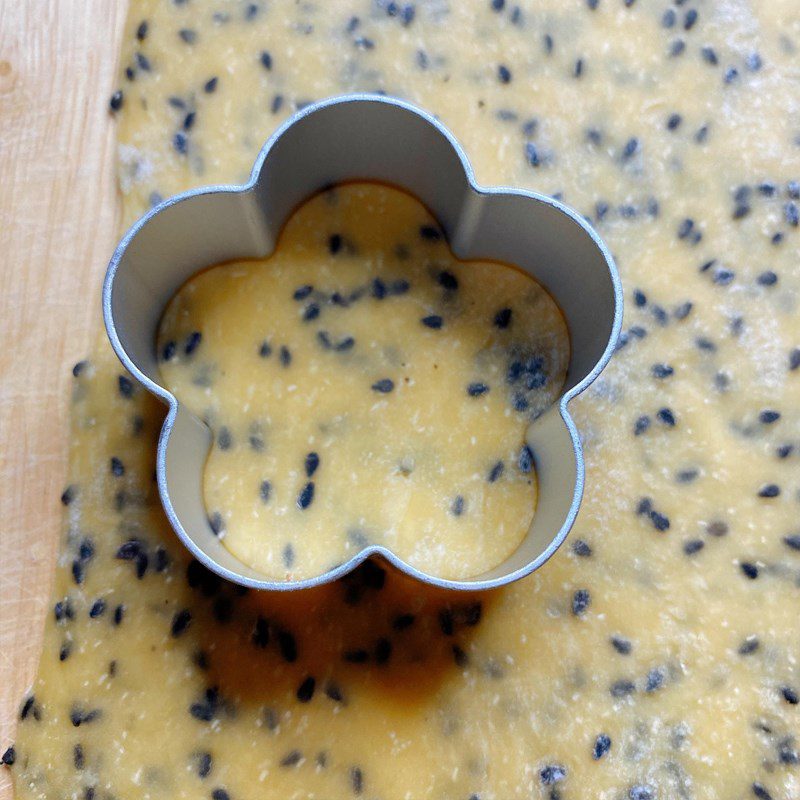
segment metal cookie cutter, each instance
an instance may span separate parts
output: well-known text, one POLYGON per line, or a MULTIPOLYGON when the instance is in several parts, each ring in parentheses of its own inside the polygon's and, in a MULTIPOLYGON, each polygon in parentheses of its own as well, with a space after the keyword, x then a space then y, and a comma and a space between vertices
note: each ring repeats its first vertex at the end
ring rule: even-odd
POLYGON ((368 557, 377 555, 424 583, 458 590, 485 590, 512 582, 538 569, 562 544, 578 512, 584 485, 584 461, 578 432, 568 412, 567 404, 598 376, 615 348, 622 321, 622 294, 616 268, 608 249, 586 221, 569 207, 544 195, 515 189, 480 187, 460 146, 446 128, 432 116, 404 102, 379 96, 349 95, 308 105, 277 130, 261 150, 247 185, 205 187, 168 199, 141 218, 122 239, 110 261, 103 289, 104 318, 110 340, 125 369, 170 407, 157 446, 157 481, 165 513, 180 539, 200 562, 226 579, 255 589, 290 590, 317 586, 345 575, 368 557), (272 580, 246 565, 226 549, 210 527, 202 493, 203 468, 212 439, 210 430, 161 385, 155 344, 158 326, 167 302, 196 271, 224 261, 271 254, 284 223, 302 201, 328 185, 358 179, 386 182, 405 189, 424 203, 437 218, 455 255, 462 260, 491 259, 514 264, 530 272, 549 292, 565 314, 573 348, 564 389, 559 401, 529 426, 526 439, 534 454, 540 495, 531 527, 521 544, 503 563, 471 579, 447 580, 421 572, 381 545, 367 545, 343 565, 306 580, 272 580))

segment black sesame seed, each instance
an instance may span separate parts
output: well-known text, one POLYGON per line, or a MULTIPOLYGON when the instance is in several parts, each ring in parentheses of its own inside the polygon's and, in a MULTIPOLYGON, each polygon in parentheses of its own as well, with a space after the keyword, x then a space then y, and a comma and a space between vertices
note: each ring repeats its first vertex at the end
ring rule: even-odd
POLYGON ((651 368, 651 374, 657 379, 664 379, 674 375, 674 368, 668 364, 660 363, 656 363, 651 368))
POLYGON ((115 607, 113 619, 115 626, 119 626, 123 620, 125 614, 126 608, 124 604, 120 604, 115 607))
POLYGON ((729 84, 733 82, 738 78, 739 74, 738 70, 734 67, 729 67, 726 71, 724 77, 724 83, 729 84))
POLYGON ((15 763, 16 759, 16 752, 13 745, 7 748, 0 758, 0 762, 7 767, 11 767, 15 763))
POLYGON ((760 645, 758 638, 754 635, 750 635, 743 640, 738 649, 738 653, 741 655, 749 655, 755 652, 759 649, 760 645))
POLYGON ((270 344, 265 340, 260 344, 259 349, 259 356, 262 358, 266 358, 270 356, 272 352, 272 348, 270 344))
POLYGON ((350 781, 352 790, 355 795, 361 795, 364 788, 364 779, 362 770, 358 767, 352 767, 350 770, 350 781))
POLYGON ((702 550, 705 544, 702 540, 698 539, 692 539, 687 541, 683 545, 683 552, 688 556, 693 555, 702 550))
POLYGON ((758 285, 767 287, 774 286, 778 281, 778 277, 776 273, 770 270, 766 270, 758 275, 756 281, 758 285))
POLYGON ((632 681, 625 679, 620 679, 611 684, 609 691, 613 698, 620 698, 628 696, 632 694, 636 691, 635 685, 632 681))
POLYGON ((197 770, 198 776, 202 779, 206 778, 211 772, 213 768, 213 759, 211 753, 207 752, 202 752, 197 754, 197 770))
POLYGON ((751 71, 759 71, 763 65, 763 60, 759 53, 751 53, 746 57, 745 62, 747 69, 751 71))
POLYGON ((122 90, 116 90, 111 96, 109 102, 109 107, 112 112, 116 112, 120 110, 124 103, 124 96, 122 90))
POLYGON ((262 51, 259 57, 259 60, 262 66, 268 71, 272 69, 273 63, 272 57, 268 51, 262 51))
POLYGON ((202 334, 198 331, 194 331, 188 336, 184 345, 184 351, 185 355, 190 355, 194 353, 200 344, 202 339, 202 334))
POLYGON ((59 661, 63 662, 67 660, 71 653, 72 645, 70 641, 65 641, 62 645, 59 652, 59 661))
POLYGON ((445 636, 451 636, 454 632, 454 619, 452 611, 447 608, 443 608, 438 615, 438 620, 440 629, 445 636))
POLYGON ((70 712, 70 720, 74 727, 78 727, 82 724, 88 724, 98 719, 101 715, 101 711, 98 709, 94 709, 87 711, 75 705, 70 712))
POLYGON ((669 53, 670 57, 676 57, 681 55, 685 51, 686 45, 685 41, 681 39, 675 39, 670 45, 669 49, 669 53))
POLYGON ((527 444, 523 444, 519 454, 517 463, 519 470, 526 475, 532 471, 534 464, 534 454, 531 448, 527 444))
POLYGON ((443 324, 443 320, 441 316, 435 315, 429 315, 421 319, 422 324, 427 327, 433 329, 441 329, 443 324))
POLYGON ((752 792, 754 796, 760 800, 773 800, 773 797, 769 791, 759 782, 754 782, 751 787, 752 792))
POLYGON ((772 424, 778 421, 781 416, 780 412, 774 410, 766 409, 759 412, 759 421, 763 424, 772 424))
POLYGON ((638 436, 642 434, 648 430, 651 424, 651 420, 649 416, 643 415, 638 417, 634 424, 634 436, 638 436))
POLYGON ((493 320, 493 324, 500 329, 507 329, 511 323, 512 315, 512 308, 504 308, 497 311, 493 320))
POLYGON ((387 295, 388 291, 385 283, 381 279, 376 277, 372 282, 371 293, 374 298, 380 300, 384 299, 387 295))
POLYGON ((645 691, 648 693, 653 693, 663 686, 665 679, 665 674, 663 668, 657 667, 650 670, 646 676, 645 685, 645 691))
POLYGON ((499 81, 503 84, 507 84, 511 82, 512 78, 512 73, 507 66, 500 64, 497 69, 497 76, 499 81))
MULTIPOLYGON (((31 713, 31 711, 35 711, 35 695, 31 695, 23 701, 20 712, 20 720, 25 721, 31 713)), ((35 713, 34 714, 34 718, 36 718, 35 713)))
POLYGON ((624 147, 622 153, 622 157, 624 161, 628 159, 638 152, 640 146, 638 138, 633 137, 628 139, 624 147))
POLYGON ((307 509, 313 501, 315 488, 314 482, 309 481, 305 485, 299 494, 296 502, 298 509, 303 510, 307 509))
POLYGON ((208 94, 214 93, 216 91, 218 84, 218 77, 214 76, 207 81, 204 85, 204 92, 208 94))
POLYGON ((221 788, 216 788, 212 791, 211 796, 212 800, 230 800, 230 795, 225 789, 221 788))
POLYGON ((572 550, 574 554, 580 557, 590 557, 594 553, 591 547, 584 539, 576 539, 572 544, 572 550))
POLYGON ((279 353, 280 363, 281 361, 282 366, 287 367, 291 364, 292 356, 289 348, 285 346, 281 346, 279 353))
POLYGON ((305 459, 304 466, 307 477, 312 477, 320 463, 319 455, 315 452, 309 452, 305 459))
POLYGON ((470 397, 478 397, 488 393, 490 389, 488 385, 484 383, 480 382, 472 382, 467 387, 467 392, 470 397))
POLYGON ((298 301, 304 299, 310 295, 313 291, 313 286, 308 284, 299 287, 294 291, 293 295, 293 299, 298 301))
POLYGON ((282 657, 286 662, 291 663, 296 662, 298 655, 298 651, 295 637, 290 632, 280 629, 277 633, 277 640, 279 649, 282 657))
POLYGON ((394 388, 394 383, 391 379, 385 378, 386 379, 381 379, 373 383, 371 387, 373 391, 383 394, 386 394, 392 392, 394 388))
POLYGON ((95 600, 90 608, 89 613, 90 618, 97 618, 103 615, 106 609, 106 601, 100 597, 99 599, 95 600))
POLYGON ((334 350, 338 352, 345 352, 351 350, 355 344, 355 340, 352 336, 348 336, 339 341, 334 347, 334 350))
POLYGON ((454 662, 458 668, 465 668, 469 663, 469 658, 466 652, 457 644, 453 644, 451 650, 454 662))
POLYGON ((299 702, 306 703, 312 699, 315 691, 316 681, 313 676, 307 676, 301 683, 297 690, 296 695, 299 702))
POLYGON ((183 609, 174 614, 171 626, 171 634, 173 638, 177 638, 186 632, 191 622, 192 617, 191 612, 187 609, 183 609))
POLYGON ((765 484, 758 492, 758 496, 762 498, 774 498, 780 496, 780 487, 775 484, 765 484))
POLYGON ((591 604, 591 597, 589 591, 585 589, 579 589, 574 592, 572 599, 571 606, 573 615, 578 616, 582 616, 591 604))
POLYGON ((219 429, 217 436, 217 444, 220 450, 226 451, 231 449, 233 442, 233 438, 229 429, 225 425, 219 429))
POLYGON ((177 348, 175 341, 168 341, 164 346, 161 353, 161 357, 163 361, 169 361, 175 356, 177 348))
POLYGON ((218 536, 222 533, 225 528, 224 518, 219 511, 214 511, 208 518, 209 525, 213 533, 218 536))
POLYGON ((742 572, 745 576, 751 580, 755 580, 759 575, 759 569, 757 565, 750 562, 740 562, 740 568, 742 572))
POLYGON ((565 779, 566 775, 566 769, 563 765, 556 764, 544 766, 539 772, 539 778, 542 785, 549 786, 557 783, 565 779))
POLYGON ((131 398, 134 392, 134 385, 131 379, 124 375, 118 375, 118 389, 121 396, 125 398, 131 398))
POLYGON ((655 796, 653 791, 650 786, 637 784, 631 787, 628 792, 628 800, 655 800, 655 796))
POLYGON ((676 12, 670 8, 665 11, 661 19, 661 24, 663 28, 669 29, 673 28, 676 22, 677 18, 676 12))
POLYGON ((295 749, 290 751, 279 762, 280 766, 286 768, 298 765, 303 758, 302 754, 299 750, 295 749))
POLYGON ((676 419, 671 409, 665 407, 661 409, 657 412, 657 416, 660 422, 661 422, 669 427, 674 427, 676 424, 676 419))
POLYGON ((541 161, 537 148, 533 142, 526 142, 524 145, 524 152, 525 158, 528 164, 533 167, 537 167, 540 165, 541 161))
POLYGON ((181 40, 187 44, 191 45, 195 44, 198 38, 198 35, 196 31, 192 29, 180 29, 178 33, 181 40))
POLYGON ((657 531, 664 532, 670 528, 670 521, 667 516, 655 510, 651 510, 648 515, 651 522, 657 531))
POLYGON ((457 277, 447 270, 443 270, 438 273, 437 279, 437 283, 446 290, 453 291, 457 290, 459 285, 457 277))
POLYGON ((415 614, 405 613, 395 617, 392 622, 392 628, 396 631, 402 631, 406 630, 412 626, 416 620, 415 614))
POLYGON ((491 468, 487 476, 487 480, 489 483, 493 483, 497 481, 502 475, 504 471, 505 467, 503 461, 497 461, 491 468))
POLYGON ((609 736, 605 734, 599 734, 596 739, 592 751, 592 757, 594 760, 598 760, 608 753, 611 747, 612 742, 609 736))
POLYGON ((188 151, 189 141, 187 136, 183 131, 179 131, 174 134, 173 141, 173 147, 178 154, 185 155, 188 151))
POLYGON ((698 18, 698 12, 694 9, 689 9, 686 13, 684 19, 684 29, 688 31, 694 26, 698 18))
POLYGON ((65 506, 69 506, 74 500, 78 494, 78 487, 74 485, 69 485, 64 490, 61 495, 61 503, 65 506))
POLYGON ((267 503, 270 498, 272 490, 272 486, 270 480, 263 480, 259 487, 259 495, 262 502, 267 503))
POLYGON ((627 639, 616 635, 611 637, 610 642, 617 653, 624 655, 629 655, 632 651, 632 643, 627 639))
POLYGON ((424 225, 419 228, 420 237, 429 241, 437 241, 441 239, 441 232, 437 227, 430 225, 424 225))
POLYGON ((462 495, 459 495, 455 497, 451 506, 451 513, 457 517, 462 515, 464 511, 465 503, 464 499, 462 495))
POLYGON ((85 576, 85 566, 83 562, 78 559, 72 561, 71 570, 73 579, 77 586, 83 583, 85 576))
POLYGON ((303 321, 311 321, 319 317, 320 313, 320 306, 316 303, 310 303, 304 308, 302 316, 303 321))

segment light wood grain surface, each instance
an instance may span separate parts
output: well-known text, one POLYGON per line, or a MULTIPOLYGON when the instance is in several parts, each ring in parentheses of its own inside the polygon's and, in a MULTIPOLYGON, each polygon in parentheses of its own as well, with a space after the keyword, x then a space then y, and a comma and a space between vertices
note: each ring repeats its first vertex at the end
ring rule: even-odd
MULTIPOLYGON (((100 328, 100 279, 117 237, 118 207, 114 183, 114 125, 106 106, 115 81, 118 47, 127 8, 125 0, 0 0, 0 750, 13 741, 19 701, 33 678, 38 658, 60 528, 61 509, 59 499, 66 475, 68 405, 71 364, 86 355, 100 328)), ((9 771, 0 767, 0 800, 10 800, 12 795, 9 771)))

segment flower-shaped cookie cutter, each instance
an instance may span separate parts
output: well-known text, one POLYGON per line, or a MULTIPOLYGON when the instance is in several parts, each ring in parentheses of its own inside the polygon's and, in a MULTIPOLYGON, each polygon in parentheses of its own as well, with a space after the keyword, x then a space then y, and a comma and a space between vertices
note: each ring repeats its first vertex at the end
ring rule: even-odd
POLYGON ((615 264, 605 244, 579 214, 552 198, 526 190, 479 187, 464 152, 450 132, 431 115, 404 102, 376 95, 349 95, 315 103, 298 112, 274 133, 258 155, 248 184, 200 188, 166 200, 137 221, 120 242, 110 262, 103 289, 103 312, 108 335, 121 363, 149 391, 166 402, 169 408, 158 442, 156 475, 164 510, 179 538, 201 563, 228 580, 260 590, 306 589, 341 577, 371 556, 379 556, 424 583, 457 590, 486 590, 512 582, 536 570, 557 550, 572 526, 582 498, 585 470, 580 436, 566 406, 600 374, 616 346, 622 319, 622 292, 615 264), (538 503, 530 529, 518 548, 502 563, 471 579, 448 580, 420 571, 383 546, 370 543, 342 565, 305 580, 274 580, 252 569, 227 550, 210 526, 203 497, 203 467, 213 439, 209 428, 182 405, 160 382, 156 343, 159 322, 169 300, 196 271, 227 260, 269 256, 286 221, 301 202, 328 185, 355 180, 378 181, 403 188, 427 205, 439 222, 454 254, 461 259, 490 259, 514 264, 534 275, 561 307, 569 329, 572 349, 564 390, 558 401, 530 425, 525 438, 534 453, 539 490, 538 503))

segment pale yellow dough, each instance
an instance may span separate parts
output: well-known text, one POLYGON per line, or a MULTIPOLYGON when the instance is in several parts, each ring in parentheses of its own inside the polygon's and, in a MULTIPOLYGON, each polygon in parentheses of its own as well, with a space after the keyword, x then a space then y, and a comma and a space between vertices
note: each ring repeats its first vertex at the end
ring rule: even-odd
POLYGON ((156 198, 196 185, 246 180, 259 147, 295 106, 346 90, 383 90, 427 107, 455 132, 485 185, 521 185, 559 195, 591 219, 618 260, 625 294, 624 344, 595 385, 572 405, 587 457, 585 497, 565 546, 535 575, 487 596, 444 595, 376 569, 303 596, 243 596, 192 567, 161 512, 153 481, 153 454, 164 411, 140 389, 119 382, 120 368, 104 339, 76 378, 67 531, 55 580, 60 622, 50 613, 39 674, 16 735, 13 773, 18 798, 121 800, 640 800, 796 800, 800 795, 800 303, 798 200, 800 175, 800 8, 795 0, 693 2, 581 0, 419 1, 411 21, 403 3, 205 0, 132 2, 121 57, 123 104, 117 114, 124 216, 129 223, 156 198), (89 616, 99 598, 106 602, 102 615, 89 616))
POLYGON ((559 397, 569 356, 569 339, 562 315, 551 298, 526 273, 500 263, 456 261, 430 213, 408 194, 377 184, 349 184, 316 196, 294 213, 269 259, 224 264, 192 278, 172 300, 160 325, 158 348, 164 384, 214 431, 215 441, 205 467, 204 494, 212 525, 234 555, 263 574, 278 579, 311 578, 342 563, 369 544, 381 544, 418 569, 445 578, 469 578, 491 569, 511 554, 528 531, 536 504, 535 474, 525 432, 533 420, 559 397))

